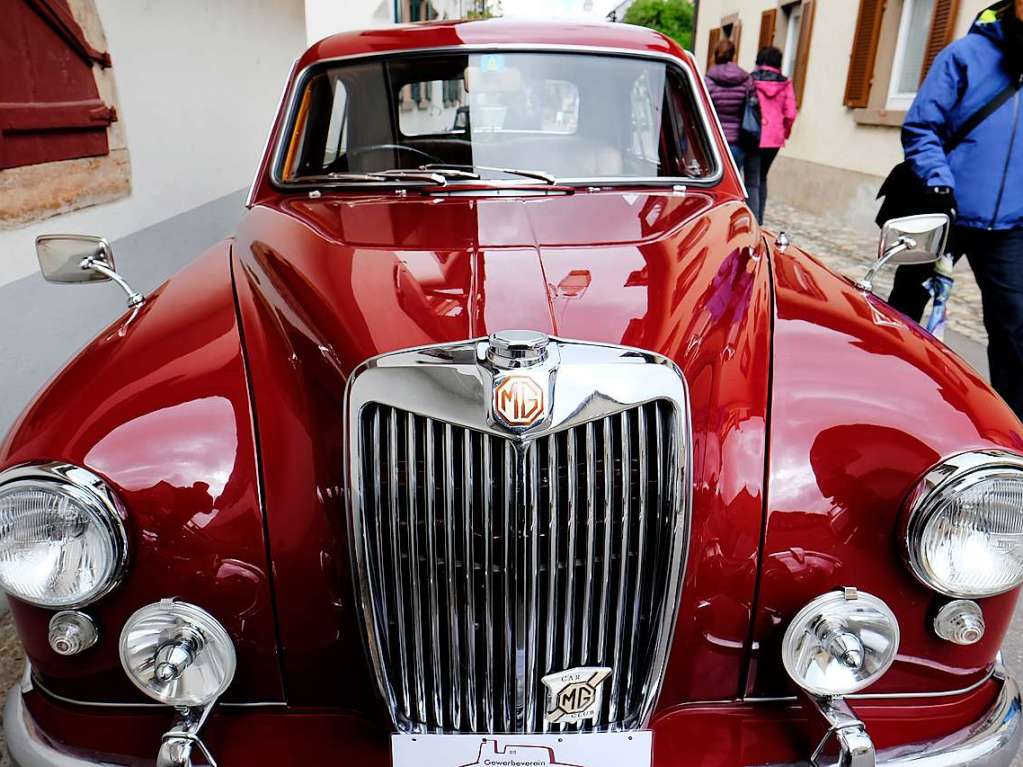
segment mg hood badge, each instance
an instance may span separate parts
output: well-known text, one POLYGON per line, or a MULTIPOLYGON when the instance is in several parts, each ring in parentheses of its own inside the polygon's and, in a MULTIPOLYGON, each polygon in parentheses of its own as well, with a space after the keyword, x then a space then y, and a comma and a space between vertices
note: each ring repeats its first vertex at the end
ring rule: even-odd
POLYGON ((545 721, 552 724, 571 724, 597 718, 601 710, 603 682, 611 675, 613 669, 605 667, 579 667, 543 676, 542 681, 547 688, 547 703, 545 711, 545 721))
POLYGON ((505 425, 519 428, 532 426, 544 419, 546 411, 546 392, 532 377, 522 374, 510 374, 501 378, 494 388, 493 397, 493 412, 505 425))
POLYGON ((488 338, 487 359, 495 371, 491 408, 495 420, 502 425, 515 430, 525 430, 538 424, 546 418, 548 406, 548 396, 547 385, 549 373, 545 366, 550 339, 547 335, 536 331, 516 330, 507 330, 494 333, 488 338))

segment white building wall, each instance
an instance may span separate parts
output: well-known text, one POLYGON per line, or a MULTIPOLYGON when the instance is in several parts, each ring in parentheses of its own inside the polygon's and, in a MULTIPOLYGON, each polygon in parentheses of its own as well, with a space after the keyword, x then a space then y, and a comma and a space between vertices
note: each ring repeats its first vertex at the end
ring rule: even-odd
POLYGON ((346 31, 377 28, 394 23, 394 10, 395 0, 305 0, 305 21, 307 41, 310 45, 328 36, 346 31))
POLYGON ((113 63, 120 115, 130 157, 132 193, 122 200, 48 219, 24 228, 0 232, 0 285, 35 271, 34 238, 46 232, 77 232, 118 238, 248 186, 259 160, 280 94, 293 61, 305 47, 304 0, 96 0, 113 63))

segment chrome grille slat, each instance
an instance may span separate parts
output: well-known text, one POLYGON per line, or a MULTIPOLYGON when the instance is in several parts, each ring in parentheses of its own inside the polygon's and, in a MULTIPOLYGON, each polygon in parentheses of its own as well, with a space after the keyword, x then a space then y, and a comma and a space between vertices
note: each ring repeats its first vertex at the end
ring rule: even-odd
POLYGON ((456 558, 454 553, 456 549, 455 490, 455 475, 453 427, 445 423, 443 452, 444 460, 444 519, 446 548, 444 555, 447 579, 448 618, 446 625, 449 642, 449 711, 452 727, 456 730, 461 727, 461 663, 456 558))
POLYGON ((420 564, 418 546, 419 542, 418 527, 419 498, 418 487, 418 463, 416 429, 416 416, 409 412, 406 416, 406 480, 409 516, 407 524, 408 544, 408 557, 413 614, 412 623, 414 646, 414 668, 413 673, 415 710, 420 721, 427 721, 426 705, 422 610, 422 595, 419 579, 420 564))
POLYGON ((467 652, 466 665, 463 670, 467 677, 466 706, 469 729, 474 732, 478 726, 477 715, 478 694, 476 681, 477 673, 476 644, 475 592, 473 531, 472 527, 473 517, 473 434, 468 430, 463 430, 463 444, 462 465, 463 469, 462 502, 464 540, 462 554, 466 585, 465 614, 465 623, 467 652))
MULTIPOLYGON (((434 441, 434 421, 428 418, 424 420, 425 444, 424 467, 426 488, 425 497, 425 533, 427 552, 426 560, 430 615, 437 616, 441 614, 437 578, 437 566, 438 562, 435 525, 436 513, 436 487, 434 441)), ((446 685, 441 684, 441 653, 435 651, 430 653, 433 695, 433 724, 442 730, 445 725, 443 694, 446 685)), ((440 648, 440 621, 430 620, 429 625, 433 648, 440 648)))
POLYGON ((555 430, 524 437, 446 420, 440 411, 415 412, 366 399, 355 412, 354 430, 357 492, 353 492, 353 530, 360 538, 355 550, 371 653, 383 694, 400 732, 512 733, 633 729, 646 725, 660 687, 674 622, 688 531, 688 495, 682 496, 688 452, 685 396, 618 405, 555 430), (594 720, 552 725, 544 718, 549 698, 541 677, 580 666, 609 667, 612 673, 602 687, 603 703, 594 720))

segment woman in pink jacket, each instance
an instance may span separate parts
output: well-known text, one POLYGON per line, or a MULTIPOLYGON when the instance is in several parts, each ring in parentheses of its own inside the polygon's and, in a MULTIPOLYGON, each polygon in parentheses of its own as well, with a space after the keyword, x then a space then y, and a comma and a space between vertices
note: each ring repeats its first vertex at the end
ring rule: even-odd
POLYGON ((767 197, 767 177, 772 164, 789 137, 797 114, 796 100, 792 82, 781 73, 782 53, 777 47, 766 47, 759 52, 756 63, 757 67, 752 75, 758 95, 762 116, 762 130, 759 152, 751 152, 745 162, 744 173, 750 206, 757 216, 759 222, 763 223, 767 197))

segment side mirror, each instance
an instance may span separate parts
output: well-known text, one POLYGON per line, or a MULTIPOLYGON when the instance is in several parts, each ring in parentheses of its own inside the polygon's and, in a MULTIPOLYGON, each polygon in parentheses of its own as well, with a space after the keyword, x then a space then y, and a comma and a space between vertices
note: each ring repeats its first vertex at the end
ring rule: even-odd
POLYGON ((36 249, 42 275, 47 281, 64 284, 86 283, 113 280, 128 294, 128 306, 135 307, 144 302, 144 296, 131 288, 115 270, 114 260, 109 243, 101 237, 82 235, 42 235, 36 238, 36 249))
POLYGON ((106 281, 111 280, 109 276, 90 267, 99 263, 113 272, 115 266, 110 246, 103 238, 83 235, 42 235, 36 238, 36 249, 42 275, 47 281, 64 284, 106 281))
POLYGON ((882 230, 877 261, 872 265, 862 280, 857 283, 858 288, 867 292, 873 291, 872 281, 881 268, 890 263, 900 265, 933 263, 945 253, 951 226, 950 217, 944 214, 923 214, 893 219, 886 222, 882 230))

